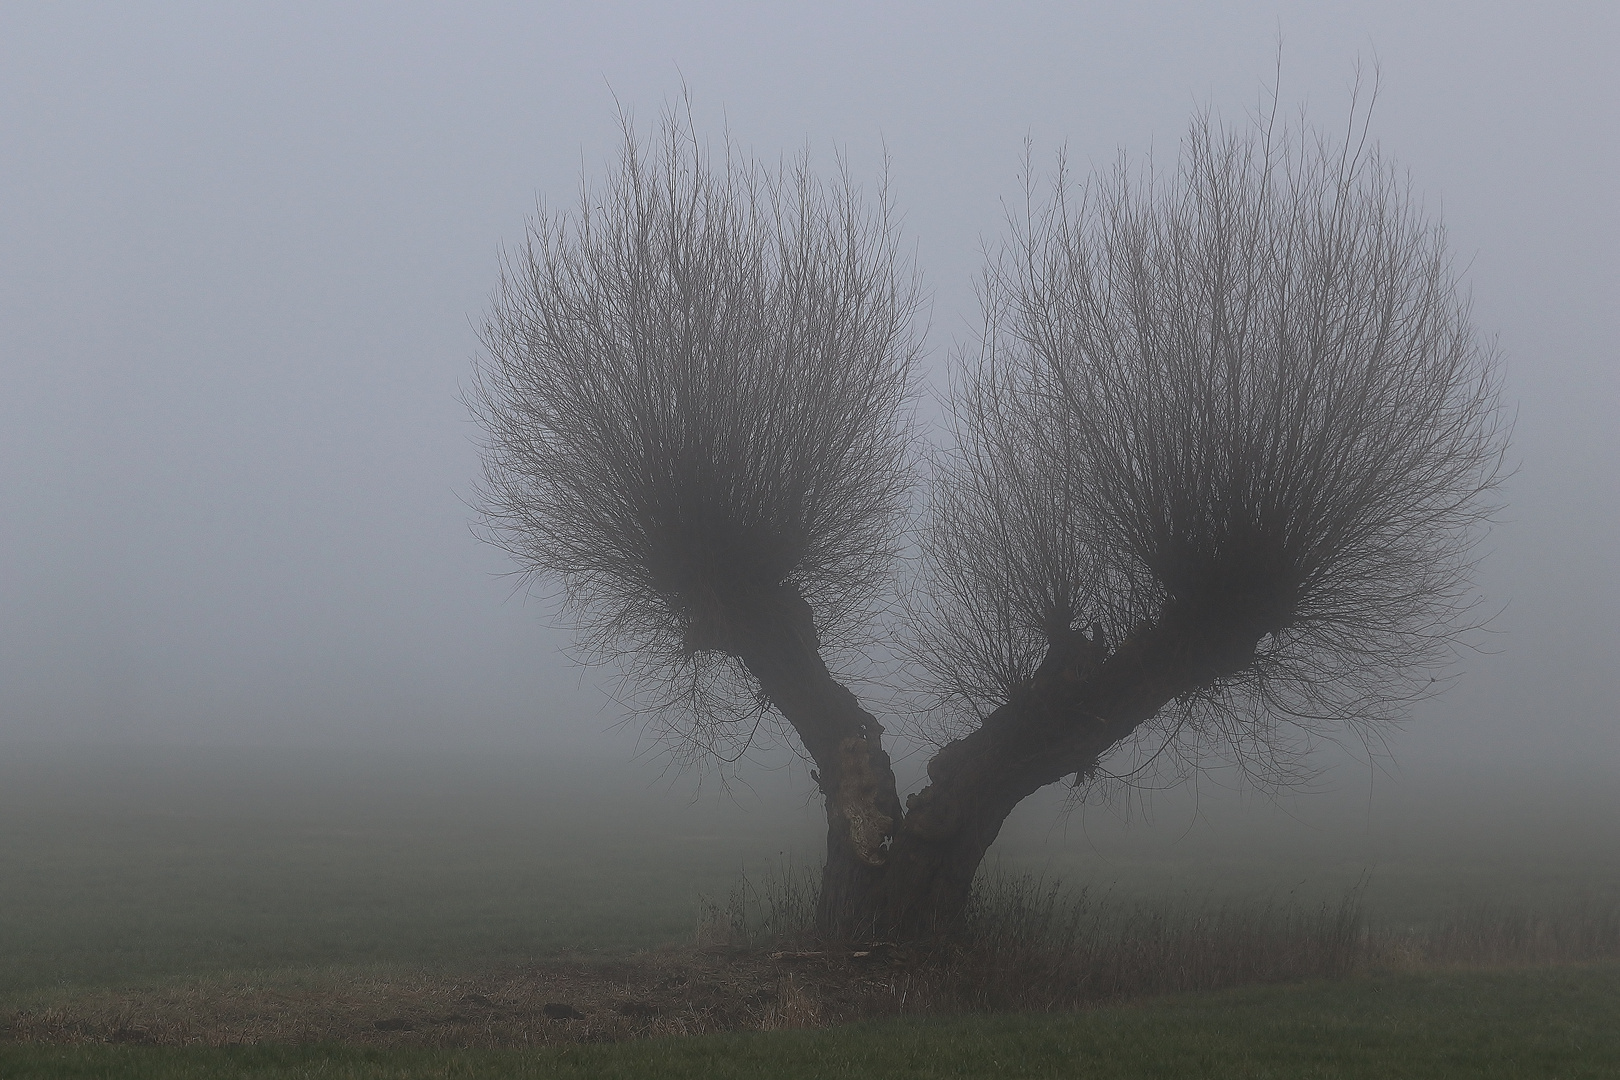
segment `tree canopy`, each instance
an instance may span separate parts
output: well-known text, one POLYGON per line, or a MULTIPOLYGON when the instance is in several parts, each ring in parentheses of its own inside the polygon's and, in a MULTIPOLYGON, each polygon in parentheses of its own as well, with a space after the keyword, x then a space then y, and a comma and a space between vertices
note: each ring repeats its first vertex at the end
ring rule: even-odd
POLYGON ((673 114, 650 142, 627 125, 618 166, 570 212, 542 214, 504 265, 470 399, 486 433, 482 503, 487 534, 535 578, 556 584, 587 648, 626 662, 648 711, 691 752, 720 752, 777 717, 813 761, 830 820, 821 912, 828 932, 926 931, 959 916, 974 871, 1011 807, 1045 783, 1092 773, 1143 734, 1270 764, 1285 760, 1289 734, 1390 718, 1427 692, 1472 621, 1471 571, 1508 442, 1492 347, 1477 335, 1444 238, 1394 165, 1362 135, 1335 141, 1307 125, 1225 128, 1208 114, 1195 117, 1175 168, 1162 175, 1124 160, 1077 183, 1061 154, 1044 187, 1028 172, 1025 206, 981 276, 982 334, 955 353, 948 438, 921 455, 911 406, 919 369, 918 288, 885 187, 869 201, 845 170, 823 182, 804 156, 770 169, 726 146, 714 154, 673 114), (827 666, 825 646, 855 643, 877 627, 943 731, 926 787, 901 802, 879 722, 827 666))

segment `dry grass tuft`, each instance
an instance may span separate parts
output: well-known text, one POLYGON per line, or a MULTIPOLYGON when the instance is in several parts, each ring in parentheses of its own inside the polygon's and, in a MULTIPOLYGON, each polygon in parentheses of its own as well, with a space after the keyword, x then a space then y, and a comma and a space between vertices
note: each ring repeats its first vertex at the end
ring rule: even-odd
POLYGON ((1370 944, 1371 961, 1381 966, 1437 967, 1442 966, 1498 967, 1579 963, 1620 959, 1620 900, 1587 900, 1557 908, 1541 909, 1485 903, 1457 911, 1431 929, 1376 935, 1370 944))

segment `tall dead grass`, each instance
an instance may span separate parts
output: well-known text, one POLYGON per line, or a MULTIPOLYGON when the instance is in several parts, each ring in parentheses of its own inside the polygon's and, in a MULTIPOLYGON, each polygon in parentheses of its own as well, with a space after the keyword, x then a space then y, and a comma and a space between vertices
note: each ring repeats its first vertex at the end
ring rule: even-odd
POLYGON ((1620 897, 1603 899, 1590 898, 1559 906, 1541 909, 1487 902, 1459 908, 1428 929, 1376 935, 1370 945, 1374 960, 1404 960, 1424 966, 1519 966, 1590 962, 1620 959, 1620 897))
POLYGON ((988 1008, 1062 1007, 1085 1002, 1162 993, 1217 989, 1236 985, 1343 977, 1361 960, 1366 936, 1359 888, 1337 902, 1314 907, 1209 905, 1189 901, 1172 904, 1125 903, 1084 890, 1068 891, 1058 882, 1026 877, 989 877, 975 893, 952 965, 955 993, 967 1003, 988 1008))
POLYGON ((792 871, 776 871, 758 883, 742 879, 724 904, 708 901, 700 915, 699 948, 761 953, 829 962, 858 958, 860 996, 876 1011, 930 1011, 950 1009, 1063 1009, 1123 998, 1270 983, 1342 978, 1370 969, 1581 963, 1620 959, 1620 897, 1539 911, 1485 904, 1453 910, 1426 927, 1397 930, 1370 927, 1363 902, 1366 878, 1332 902, 1241 904, 1186 899, 1164 903, 1129 902, 1033 875, 986 874, 977 882, 964 922, 950 934, 929 942, 829 943, 813 937, 816 876, 792 871))
POLYGON ((781 956, 830 961, 843 957, 865 959, 868 973, 887 972, 891 979, 860 978, 868 993, 880 988, 912 1009, 1054 1009, 1131 996, 1222 988, 1239 984, 1343 977, 1364 959, 1367 937, 1358 889, 1320 907, 1126 903, 1034 875, 987 874, 977 883, 963 924, 948 934, 927 942, 829 943, 814 937, 815 875, 780 871, 759 883, 741 880, 724 904, 709 899, 700 906, 698 945, 712 951, 775 951, 781 956))

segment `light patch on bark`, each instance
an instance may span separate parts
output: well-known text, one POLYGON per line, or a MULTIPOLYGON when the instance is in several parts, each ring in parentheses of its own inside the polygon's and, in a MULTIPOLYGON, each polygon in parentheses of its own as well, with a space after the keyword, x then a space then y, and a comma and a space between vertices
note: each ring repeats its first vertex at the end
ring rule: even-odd
POLYGON ((892 818, 878 809, 881 786, 873 768, 869 746, 865 739, 853 735, 839 743, 839 781, 831 797, 835 809, 847 820, 851 846, 857 857, 867 865, 876 867, 886 865, 889 853, 883 843, 892 835, 894 824, 892 818))

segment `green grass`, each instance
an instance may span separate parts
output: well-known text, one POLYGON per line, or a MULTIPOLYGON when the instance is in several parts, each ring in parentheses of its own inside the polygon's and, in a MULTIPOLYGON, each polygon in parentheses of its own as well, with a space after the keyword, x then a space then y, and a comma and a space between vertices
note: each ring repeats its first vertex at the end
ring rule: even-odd
POLYGON ((745 814, 720 799, 694 804, 658 789, 621 788, 613 774, 570 773, 545 761, 192 751, 165 754, 148 750, 113 756, 57 753, 6 756, 0 776, 0 996, 64 986, 111 986, 208 973, 344 966, 476 967, 573 950, 621 952, 693 936, 699 894, 724 895, 745 863, 780 857, 807 830, 782 812, 745 814))
POLYGON ((527 1051, 364 1050, 335 1047, 154 1048, 102 1046, 0 1046, 0 1075, 9 1080, 84 1080, 107 1077, 162 1080, 220 1077, 355 1080, 460 1077, 736 1078, 768 1076, 776 1080, 877 1076, 898 1078, 993 1077, 1177 1078, 1192 1077, 1598 1078, 1620 1075, 1620 965, 1516 971, 1466 971, 1376 976, 1335 983, 1268 987, 1169 998, 1066 1015, 1003 1014, 879 1022, 818 1031, 788 1031, 527 1051))
POLYGON ((1354 768, 1332 775, 1345 789, 1328 794, 1284 796, 1275 806, 1260 796, 1181 789, 1152 796, 1146 814, 1138 807, 1090 809, 1063 819, 1053 812, 1064 792, 1048 788, 1018 808, 994 851, 1011 867, 1041 866, 1048 875, 1123 899, 1155 901, 1187 896, 1251 903, 1289 898, 1306 904, 1334 900, 1365 877, 1362 899, 1373 926, 1430 928, 1456 911, 1486 903, 1516 907, 1558 909, 1620 899, 1620 783, 1614 773, 1558 774, 1428 775, 1399 784, 1384 780, 1370 800, 1354 768))
MULTIPOLYGON (((586 771, 538 759, 190 750, 9 752, 0 758, 0 1004, 15 1010, 169 984, 327 986, 334 972, 405 969, 452 975, 575 950, 612 954, 694 936, 700 894, 725 898, 746 866, 755 880, 786 858, 812 864, 823 824, 791 782, 729 800, 675 796, 631 768, 586 771)), ((977 1015, 522 1052, 313 1046, 173 1047, 0 1045, 0 1080, 28 1077, 730 1077, 1213 1076, 1275 1077, 1620 1076, 1620 967, 1377 975, 1330 984, 1249 988, 1062 1015, 977 1015)), ((1603 912, 1620 891, 1620 815, 1612 786, 1593 795, 1562 787, 1515 791, 1497 783, 1459 792, 1404 793, 1370 811, 1297 799, 1281 814, 1229 805, 1181 819, 1172 798, 1160 803, 1157 821, 1123 826, 1096 812, 1054 827, 1051 805, 1024 806, 994 849, 1002 870, 1057 876, 1124 910, 1139 900, 1209 912, 1210 904, 1311 906, 1373 870, 1363 898, 1374 927, 1425 926, 1482 903, 1554 910, 1591 898, 1603 912)))
MULTIPOLYGON (((627 761, 585 768, 540 757, 198 749, 7 750, 0 757, 0 1002, 196 976, 356 967, 477 968, 572 950, 619 952, 693 937, 700 894, 724 898, 745 866, 757 878, 772 861, 816 862, 823 824, 803 793, 804 780, 763 778, 758 796, 743 788, 734 803, 710 791, 696 801, 655 781, 653 770, 627 761)), ((1373 876, 1362 898, 1373 925, 1416 925, 1481 900, 1546 907, 1620 895, 1620 803, 1613 784, 1594 797, 1546 784, 1529 791, 1493 783, 1382 795, 1371 817, 1364 800, 1290 800, 1279 814, 1263 804, 1190 806, 1161 796, 1153 820, 1121 826, 1105 810, 1059 820, 1049 797, 1020 808, 992 852, 1004 871, 1033 869, 1119 901, 1279 903, 1335 900, 1370 867, 1373 876)))

